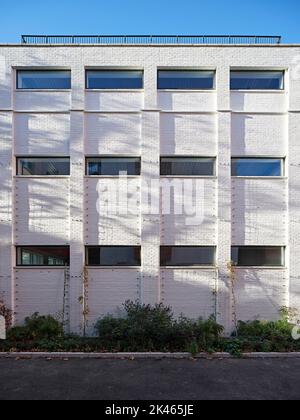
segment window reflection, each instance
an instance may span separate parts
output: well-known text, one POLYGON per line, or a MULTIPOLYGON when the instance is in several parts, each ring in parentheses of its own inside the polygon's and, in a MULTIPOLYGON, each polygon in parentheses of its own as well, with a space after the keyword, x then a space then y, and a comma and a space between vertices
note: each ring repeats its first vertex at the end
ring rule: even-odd
POLYGON ((140 175, 141 171, 141 158, 87 158, 87 175, 92 176, 118 176, 122 173, 125 173, 130 176, 136 176, 140 175))
POLYGON ((266 247, 262 246, 258 247, 253 247, 241 246, 239 247, 232 247, 232 262, 238 266, 284 266, 284 247, 266 247))
POLYGON ((283 176, 283 159, 275 159, 253 158, 232 158, 232 176, 254 176, 261 177, 265 176, 270 177, 278 177, 283 176))
POLYGON ((231 71, 231 89, 234 90, 284 90, 284 71, 231 71))
POLYGON ((164 176, 215 176, 215 158, 206 158, 172 157, 162 157, 161 160, 161 175, 164 176))
POLYGON ((172 246, 161 246, 161 266, 190 266, 211 265, 215 265, 215 247, 210 247, 172 246))
POLYGON ((214 89, 215 71, 200 71, 196 70, 188 71, 182 70, 178 71, 174 70, 160 70, 158 73, 158 89, 165 89, 176 90, 174 89, 189 90, 214 89))
POLYGON ((69 265, 69 247, 67 246, 62 247, 54 246, 49 247, 45 246, 39 247, 35 246, 31 247, 29 245, 25 247, 19 247, 17 250, 17 264, 21 266, 65 266, 69 265))
POLYGON ((71 71, 41 70, 34 71, 26 70, 19 70, 17 73, 17 89, 47 89, 52 90, 67 89, 71 89, 71 71))
POLYGON ((119 70, 88 70, 86 73, 86 88, 89 89, 143 89, 143 71, 119 70))
POLYGON ((17 162, 17 166, 18 170, 16 174, 24 176, 60 176, 70 175, 70 158, 18 158, 17 162))
POLYGON ((141 266, 141 248, 134 246, 98 246, 96 247, 87 247, 86 251, 87 265, 92 266, 141 266))

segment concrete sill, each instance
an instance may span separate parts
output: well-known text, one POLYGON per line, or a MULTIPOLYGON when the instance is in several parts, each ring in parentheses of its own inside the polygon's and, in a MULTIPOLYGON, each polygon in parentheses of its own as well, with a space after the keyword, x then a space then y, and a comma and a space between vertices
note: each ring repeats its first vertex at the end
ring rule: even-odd
POLYGON ((87 266, 86 268, 90 270, 92 269, 101 270, 113 270, 111 271, 118 270, 136 270, 140 271, 141 270, 141 266, 87 266))
POLYGON ((239 270, 287 270, 287 267, 269 266, 234 266, 234 269, 239 270))
POLYGON ((55 269, 56 270, 61 270, 70 269, 70 267, 68 266, 16 266, 12 268, 17 271, 18 270, 47 270, 47 271, 55 269))
POLYGON ((288 180, 289 178, 285 176, 232 176, 232 179, 249 179, 266 180, 288 180))
POLYGON ((289 93, 285 90, 267 90, 269 89, 256 90, 247 89, 237 90, 239 89, 235 90, 233 89, 229 91, 232 93, 256 93, 254 94, 261 93, 274 93, 283 95, 289 93))
POLYGON ((132 93, 144 93, 144 89, 85 89, 86 94, 87 93, 91 92, 102 93, 109 93, 120 92, 127 93, 125 92, 132 93))
POLYGON ((37 92, 39 93, 43 92, 44 93, 71 93, 72 91, 72 89, 15 89, 14 92, 17 93, 33 93, 37 92))
POLYGON ((87 179, 140 179, 141 176, 139 175, 120 176, 118 175, 85 175, 84 178, 87 179))
POLYGON ((66 176, 60 175, 57 176, 53 175, 44 175, 46 176, 40 175, 17 175, 13 177, 16 179, 70 179, 71 176, 69 175, 64 175, 66 176))
POLYGON ((218 267, 216 266, 208 266, 203 265, 199 266, 161 266, 160 269, 167 270, 210 270, 214 271, 218 270, 218 267))
POLYGON ((173 93, 210 93, 217 93, 217 89, 185 89, 187 90, 181 89, 158 89, 158 92, 173 93))
POLYGON ((219 178, 217 176, 213 176, 195 175, 161 175, 160 178, 173 179, 171 178, 189 179, 211 179, 215 180, 219 178))

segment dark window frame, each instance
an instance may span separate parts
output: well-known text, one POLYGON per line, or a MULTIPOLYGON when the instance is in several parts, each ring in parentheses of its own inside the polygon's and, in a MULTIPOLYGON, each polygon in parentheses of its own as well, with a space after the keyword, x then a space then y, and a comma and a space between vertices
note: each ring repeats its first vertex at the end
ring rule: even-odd
POLYGON ((139 160, 139 174, 135 175, 128 175, 128 177, 137 177, 141 176, 142 163, 142 159, 141 156, 114 156, 108 155, 106 156, 86 156, 85 159, 85 175, 89 177, 109 177, 116 178, 120 176, 118 175, 90 175, 89 172, 89 160, 96 159, 104 159, 102 160, 109 159, 113 159, 117 160, 126 159, 135 159, 139 160))
POLYGON ((263 246, 255 245, 257 246, 237 245, 232 245, 231 250, 231 258, 234 266, 239 268, 252 267, 256 267, 268 269, 269 268, 285 268, 286 264, 286 247, 284 246, 263 246), (244 264, 242 265, 237 262, 233 261, 233 250, 236 249, 240 249, 238 248, 249 249, 276 249, 281 250, 281 264, 275 265, 276 264, 264 265, 254 265, 244 264))
POLYGON ((216 70, 194 69, 173 69, 175 68, 168 69, 162 68, 157 70, 157 90, 160 91, 188 91, 186 92, 193 91, 208 91, 208 92, 217 90, 216 89, 216 70), (181 72, 192 72, 197 73, 205 72, 209 73, 209 72, 213 73, 213 87, 209 88, 201 87, 203 88, 186 88, 180 87, 174 88, 176 87, 170 88, 161 88, 160 85, 160 72, 172 72, 176 73, 181 72))
POLYGON ((128 245, 130 246, 123 245, 117 246, 119 245, 88 245, 86 246, 85 247, 85 265, 88 267, 98 268, 96 267, 103 268, 115 267, 124 268, 129 267, 136 268, 140 268, 142 265, 142 261, 141 246, 132 245, 134 246, 128 245), (109 249, 118 248, 132 248, 138 250, 139 250, 139 259, 138 264, 134 265, 130 264, 131 265, 113 265, 93 264, 89 264, 89 257, 88 253, 89 249, 99 249, 100 251, 100 248, 105 248, 109 249))
POLYGON ((275 91, 284 92, 286 89, 286 70, 270 70, 266 69, 262 70, 252 69, 240 69, 242 70, 236 69, 231 69, 230 74, 230 91, 236 92, 243 91, 261 91, 270 92, 275 91), (252 73, 282 73, 282 87, 278 89, 264 88, 233 88, 232 85, 232 80, 231 75, 234 73, 243 73, 247 74, 252 73))
POLYGON ((284 157, 271 157, 251 156, 232 156, 231 161, 231 176, 235 178, 262 178, 279 179, 285 177, 286 173, 286 158, 284 157), (280 160, 281 162, 281 175, 273 175, 275 176, 269 175, 233 175, 233 160, 280 160))
POLYGON ((59 177, 69 177, 71 174, 71 157, 69 156, 16 156, 16 176, 23 177, 59 177), (19 160, 21 159, 42 159, 40 160, 47 159, 69 159, 70 168, 69 175, 25 175, 19 174, 19 160))
POLYGON ((72 71, 69 69, 16 69, 16 90, 23 91, 29 91, 33 90, 40 91, 38 90, 51 91, 68 91, 72 90, 72 71), (42 87, 36 88, 29 88, 19 87, 19 73, 23 73, 29 72, 46 73, 64 72, 68 72, 70 75, 70 87, 66 88, 40 88, 42 87))
POLYGON ((205 267, 215 268, 217 265, 217 246, 205 246, 190 245, 186 246, 182 245, 162 245, 164 246, 160 246, 160 267, 163 268, 182 267, 184 268, 189 267, 193 268, 202 267, 207 268, 205 267), (195 249, 209 249, 214 251, 214 260, 212 264, 207 263, 199 264, 200 263, 194 264, 175 264, 177 265, 171 264, 161 264, 163 263, 162 258, 162 250, 167 248, 174 248, 195 249))
POLYGON ((163 177, 193 177, 198 178, 196 177, 202 178, 200 177, 211 178, 215 178, 217 175, 217 157, 213 156, 196 156, 176 155, 171 156, 161 156, 160 159, 160 176, 163 177), (162 160, 164 159, 204 159, 210 159, 214 161, 213 164, 214 165, 213 170, 213 174, 211 175, 166 175, 162 174, 162 160))
POLYGON ((86 68, 85 71, 85 90, 90 91, 120 91, 143 91, 144 89, 145 78, 144 77, 144 69, 116 69, 118 68, 110 69, 100 68, 96 69, 86 68), (98 73, 105 72, 117 72, 138 72, 142 73, 142 87, 136 88, 89 88, 88 85, 89 85, 88 76, 89 72, 100 72, 98 73))
POLYGON ((70 246, 68 245, 63 245, 59 246, 49 245, 50 246, 44 245, 25 245, 21 246, 19 245, 17 246, 16 247, 16 266, 19 267, 45 267, 52 268, 59 267, 61 268, 66 267, 70 267, 70 246), (48 249, 50 249, 65 248, 69 250, 69 255, 68 259, 67 264, 59 265, 48 265, 42 264, 44 265, 36 264, 21 264, 23 263, 18 260, 22 261, 22 250, 27 248, 48 249))

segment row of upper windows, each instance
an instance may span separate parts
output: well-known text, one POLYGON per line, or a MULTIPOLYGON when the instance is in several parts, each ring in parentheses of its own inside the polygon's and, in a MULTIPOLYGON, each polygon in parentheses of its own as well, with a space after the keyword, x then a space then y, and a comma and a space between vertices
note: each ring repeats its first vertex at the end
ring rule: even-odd
MULTIPOLYGON (((196 157, 162 157, 160 163, 160 172, 161 176, 216 176, 216 158, 196 157)), ((86 175, 91 176, 117 176, 121 175, 138 176, 141 174, 141 158, 135 157, 91 157, 86 159, 86 175)), ((284 159, 280 158, 232 158, 232 176, 279 177, 284 176, 284 159)), ((70 175, 70 158, 37 158, 19 157, 17 160, 17 175, 24 176, 66 176, 70 175)))
MULTIPOLYGON (((215 79, 216 71, 192 70, 158 70, 157 85, 158 89, 167 90, 214 90, 216 84, 215 79)), ((86 89, 143 89, 144 85, 144 72, 140 70, 86 70, 86 89)), ((17 81, 16 85, 17 89, 44 89, 48 90, 71 89, 71 71, 67 70, 17 70, 17 81)), ((284 71, 241 71, 231 71, 230 80, 230 86, 232 90, 284 90, 284 71)))
MULTIPOLYGON (((216 266, 216 246, 160 246, 160 264, 162 267, 177 266, 216 266)), ((141 247, 137 246, 86 246, 86 265, 107 267, 112 266, 118 266, 122 267, 127 266, 137 267, 141 266, 141 247)), ((244 266, 283 267, 285 264, 285 247, 259 246, 232 246, 232 261, 235 266, 244 266)), ((70 248, 67 246, 26 246, 22 247, 17 247, 17 266, 69 266, 70 262, 70 248)))

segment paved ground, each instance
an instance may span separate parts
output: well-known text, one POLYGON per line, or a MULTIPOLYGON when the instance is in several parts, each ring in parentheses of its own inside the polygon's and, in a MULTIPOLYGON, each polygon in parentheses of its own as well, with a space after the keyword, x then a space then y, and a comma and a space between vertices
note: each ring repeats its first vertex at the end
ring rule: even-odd
POLYGON ((25 360, 17 360, 1 359, 0 364, 0 400, 145 400, 200 400, 223 399, 237 399, 300 400, 300 359, 250 360, 200 360, 196 361, 186 360, 137 360, 133 361, 119 360, 71 360, 67 361, 25 360))

